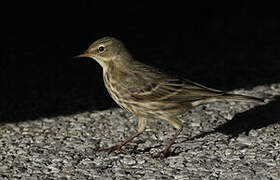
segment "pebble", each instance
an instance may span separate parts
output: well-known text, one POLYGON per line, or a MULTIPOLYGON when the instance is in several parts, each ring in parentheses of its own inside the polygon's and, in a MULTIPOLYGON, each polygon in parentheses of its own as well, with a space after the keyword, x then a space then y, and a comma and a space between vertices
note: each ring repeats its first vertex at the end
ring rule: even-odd
POLYGON ((253 140, 253 139, 248 136, 244 135, 240 135, 237 139, 238 142, 242 144, 250 146, 251 144, 252 146, 253 140))

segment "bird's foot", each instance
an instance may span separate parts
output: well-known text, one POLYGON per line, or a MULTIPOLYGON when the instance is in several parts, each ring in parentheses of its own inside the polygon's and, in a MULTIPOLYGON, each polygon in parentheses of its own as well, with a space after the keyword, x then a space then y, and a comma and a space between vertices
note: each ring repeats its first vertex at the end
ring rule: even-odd
POLYGON ((122 144, 118 144, 120 145, 116 145, 111 147, 98 150, 97 152, 108 152, 108 154, 112 153, 114 151, 118 151, 124 154, 129 155, 131 154, 129 152, 122 149, 121 150, 122 144))
POLYGON ((160 152, 153 156, 155 158, 161 158, 162 159, 168 157, 170 155, 170 151, 168 150, 169 151, 163 150, 165 151, 160 152))

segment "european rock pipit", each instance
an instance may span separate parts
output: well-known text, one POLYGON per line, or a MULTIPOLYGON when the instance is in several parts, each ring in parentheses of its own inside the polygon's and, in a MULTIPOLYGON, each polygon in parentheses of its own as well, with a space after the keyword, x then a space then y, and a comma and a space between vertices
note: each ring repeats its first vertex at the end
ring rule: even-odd
POLYGON ((192 81, 176 77, 169 76, 159 71, 152 67, 135 60, 120 40, 112 37, 105 37, 96 41, 82 54, 76 57, 88 57, 96 60, 103 67, 103 77, 106 88, 116 103, 124 109, 139 117, 138 126, 138 131, 132 136, 127 139, 123 142, 115 146, 100 150, 98 151, 106 151, 111 152, 117 150, 128 155, 128 152, 122 149, 122 147, 139 135, 145 130, 147 120, 154 119, 164 120, 170 122, 177 130, 175 135, 160 156, 164 157, 168 155, 171 147, 174 142, 183 129, 183 125, 177 118, 178 115, 182 114, 188 110, 201 104, 210 102, 223 100, 244 101, 263 102, 263 100, 255 97, 227 93, 222 91, 206 87, 192 81))

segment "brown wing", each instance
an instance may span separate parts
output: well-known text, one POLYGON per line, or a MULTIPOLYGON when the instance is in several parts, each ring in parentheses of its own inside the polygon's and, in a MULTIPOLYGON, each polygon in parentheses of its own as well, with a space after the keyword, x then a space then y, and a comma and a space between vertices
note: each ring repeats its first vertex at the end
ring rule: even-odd
POLYGON ((127 70, 120 75, 121 79, 119 82, 121 82, 123 87, 127 90, 128 95, 140 101, 151 101, 158 102, 156 101, 174 102, 178 103, 182 102, 191 102, 206 99, 223 94, 223 92, 215 89, 208 88, 204 86, 189 80, 171 77, 164 74, 151 67, 138 62, 135 63, 131 69, 127 70))
POLYGON ((177 102, 177 103, 184 102, 191 102, 206 99, 223 94, 223 92, 218 90, 212 89, 193 82, 192 81, 172 78, 167 78, 169 79, 161 79, 156 82, 147 82, 146 87, 139 89, 136 91, 132 93, 132 96, 138 99, 152 101, 156 101, 177 102))

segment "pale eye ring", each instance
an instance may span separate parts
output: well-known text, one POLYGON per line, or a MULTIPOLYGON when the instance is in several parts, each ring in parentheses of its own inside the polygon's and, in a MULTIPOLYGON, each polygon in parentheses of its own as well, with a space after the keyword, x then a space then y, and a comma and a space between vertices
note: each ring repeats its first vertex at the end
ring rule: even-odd
POLYGON ((103 52, 105 49, 105 47, 104 46, 100 46, 98 49, 99 52, 103 52))

